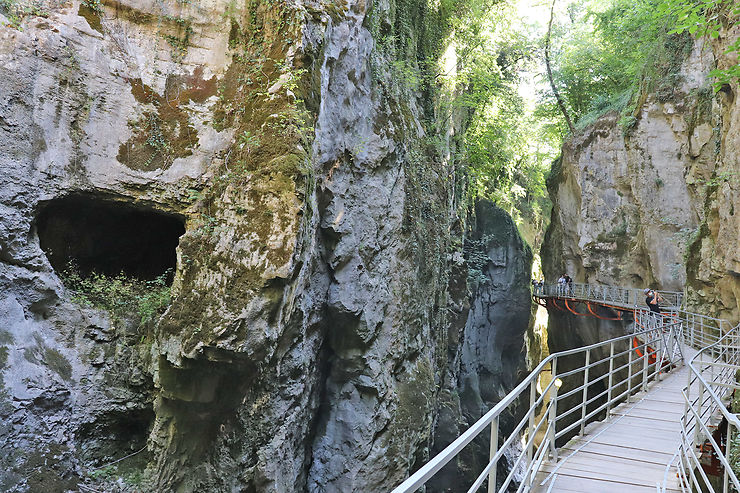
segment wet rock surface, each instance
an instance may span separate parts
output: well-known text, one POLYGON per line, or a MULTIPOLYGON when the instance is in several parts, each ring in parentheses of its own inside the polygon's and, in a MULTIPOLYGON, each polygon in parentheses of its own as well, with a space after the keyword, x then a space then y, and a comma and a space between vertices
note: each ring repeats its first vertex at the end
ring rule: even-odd
MULTIPOLYGON (((515 384, 524 364, 522 334, 528 325, 530 253, 503 211, 479 204, 470 235, 477 257, 469 295, 469 262, 461 244, 466 213, 448 177, 454 168, 422 145, 431 105, 392 82, 391 61, 375 54, 367 25, 368 5, 356 1, 330 13, 321 5, 258 6, 234 12, 231 2, 219 1, 205 9, 192 4, 108 2, 98 8, 73 2, 51 10, 48 16, 24 18, 23 30, 0 26, 0 141, 0 418, 0 489, 7 491, 66 491, 84 483, 113 491, 382 491, 400 482, 467 421, 471 422, 515 384), (179 237, 170 308, 152 323, 87 306, 64 282, 42 248, 36 218, 50 200, 79 195, 182 219, 186 233, 179 237), (112 470, 107 465, 129 455, 112 470)), ((387 22, 392 9, 381 1, 374 12, 387 22)), ((59 227, 43 221, 43 236, 59 227)))
MULTIPOLYGON (((440 451, 502 399, 527 373, 524 334, 532 322, 530 317, 531 305, 530 279, 532 256, 531 250, 522 240, 513 221, 506 212, 487 201, 480 201, 476 205, 465 247, 466 257, 465 267, 471 289, 471 297, 463 302, 464 309, 461 314, 467 313, 464 325, 451 339, 449 358, 457 370, 453 375, 457 380, 447 382, 441 398, 442 404, 436 426, 433 453, 440 451)), ((464 450, 461 462, 446 466, 431 485, 433 491, 455 490, 459 485, 472 483, 489 459, 489 436, 481 436, 464 450)), ((515 412, 501 416, 501 432, 504 436, 514 427, 519 417, 514 405, 515 412)))

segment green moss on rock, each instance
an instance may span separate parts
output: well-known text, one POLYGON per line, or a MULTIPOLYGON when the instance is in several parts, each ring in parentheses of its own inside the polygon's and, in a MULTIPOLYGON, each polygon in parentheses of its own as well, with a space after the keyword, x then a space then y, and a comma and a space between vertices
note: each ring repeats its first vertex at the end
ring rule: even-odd
POLYGON ((423 438, 429 435, 430 418, 436 390, 432 368, 429 361, 420 358, 406 381, 399 383, 397 394, 398 398, 394 418, 391 422, 390 429, 386 434, 389 450, 389 455, 395 457, 408 457, 410 452, 414 450, 413 437, 423 438))
POLYGON ((11 344, 15 341, 13 336, 8 330, 4 329, 0 329, 0 344, 11 344))
POLYGON ((38 334, 34 334, 35 345, 27 347, 24 351, 23 356, 29 362, 38 365, 44 365, 56 373, 65 380, 71 380, 72 374, 72 367, 68 359, 59 351, 46 345, 43 340, 38 334))
MULTIPOLYGON (((224 76, 213 88, 218 98, 214 112, 216 129, 233 129, 235 139, 213 181, 199 196, 194 208, 196 214, 179 244, 183 261, 180 275, 182 288, 159 327, 163 334, 183 334, 186 352, 201 343, 214 344, 220 333, 230 338, 244 329, 236 316, 256 294, 266 295, 265 284, 289 264, 295 249, 295 236, 300 219, 299 196, 304 189, 307 173, 308 150, 313 129, 311 119, 299 97, 305 72, 298 63, 286 62, 286 52, 300 34, 294 18, 298 14, 281 4, 265 4, 250 1, 243 17, 232 19, 230 47, 235 51, 234 61, 224 76)), ((279 304, 279 297, 266 296, 268 311, 279 304)))
POLYGON ((192 151, 198 143, 198 133, 189 121, 189 113, 185 107, 190 101, 202 102, 216 93, 216 76, 204 80, 202 67, 198 67, 192 75, 180 76, 171 75, 167 78, 164 94, 160 95, 139 79, 130 79, 131 92, 137 102, 148 105, 153 108, 145 112, 138 121, 128 123, 134 135, 119 147, 118 161, 132 169, 143 171, 168 168, 175 159, 192 155, 192 151))
POLYGON ((100 13, 89 6, 85 2, 81 2, 78 9, 78 15, 84 18, 92 29, 102 34, 103 33, 103 29, 101 21, 100 13))

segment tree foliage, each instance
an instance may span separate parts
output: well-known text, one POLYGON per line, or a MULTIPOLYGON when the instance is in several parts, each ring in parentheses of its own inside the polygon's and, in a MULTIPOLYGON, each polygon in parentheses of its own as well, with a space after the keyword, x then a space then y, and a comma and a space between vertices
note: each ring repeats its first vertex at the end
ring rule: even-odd
MULTIPOLYGON (((446 84, 449 91, 439 97, 434 108, 426 108, 427 117, 433 115, 436 128, 428 127, 429 132, 442 135, 452 115, 466 113, 469 124, 460 140, 458 162, 463 163, 467 179, 467 198, 488 197, 512 213, 519 223, 534 223, 534 229, 543 228, 549 205, 545 184, 547 172, 568 132, 551 91, 541 79, 539 84, 523 84, 523 74, 543 73, 542 59, 545 35, 516 14, 519 0, 394 0, 395 20, 392 26, 370 25, 379 46, 397 60, 397 77, 424 92, 446 84), (450 44, 455 47, 454 68, 448 70, 441 63, 450 44), (522 88, 538 92, 536 98, 527 97, 522 88), (538 104, 532 109, 529 99, 536 99, 538 104)), ((717 36, 739 9, 723 0, 561 0, 551 31, 552 78, 578 128, 583 128, 609 109, 622 112, 621 123, 627 132, 636 122, 641 95, 652 93, 668 101, 680 85, 680 68, 693 45, 692 35, 717 36)), ((716 73, 721 82, 740 74, 738 68, 716 73)), ((537 245, 536 233, 528 238, 537 245)))
MULTIPOLYGON (((693 36, 703 36, 713 39, 719 38, 722 30, 738 23, 740 16, 740 3, 730 0, 662 0, 658 7, 658 13, 676 19, 674 33, 683 33, 687 32, 693 36)), ((715 90, 719 90, 723 85, 740 79, 740 64, 736 63, 724 69, 715 69, 709 74, 716 78, 715 90)), ((740 55, 740 37, 727 47, 725 54, 731 54, 740 55)))
POLYGON ((550 204, 544 183, 545 175, 560 143, 557 135, 550 132, 543 123, 551 123, 552 119, 547 115, 532 115, 533 96, 528 98, 523 89, 523 75, 536 70, 538 57, 537 37, 526 25, 522 19, 517 19, 516 2, 498 3, 496 11, 484 11, 456 29, 456 42, 459 49, 461 63, 455 83, 463 89, 455 104, 469 108, 471 116, 462 140, 462 161, 466 166, 468 177, 468 196, 472 199, 480 197, 489 198, 512 214, 530 243, 537 247, 542 235, 550 204))
MULTIPOLYGON (((580 128, 589 124, 599 115, 611 109, 623 112, 623 121, 629 124, 638 103, 640 94, 654 92, 661 98, 669 99, 680 82, 680 67, 693 46, 692 37, 718 38, 723 29, 737 22, 740 12, 740 7, 734 2, 726 0, 576 0, 568 5, 567 10, 560 18, 553 35, 555 39, 555 78, 559 89, 565 96, 568 108, 574 114, 580 128)), ((740 68, 736 65, 722 70, 715 70, 710 74, 717 78, 716 88, 740 76, 740 68)), ((550 94, 543 93, 541 112, 555 114, 554 99, 550 94)), ((740 41, 736 41, 727 48, 729 53, 738 52, 740 41)))
MULTIPOLYGON (((554 78, 567 103, 569 109, 580 127, 587 125, 598 115, 610 109, 629 112, 640 91, 654 90, 663 83, 675 85, 674 77, 690 45, 690 38, 671 31, 675 25, 675 15, 657 10, 662 0, 581 0, 569 4, 566 12, 554 28, 554 78)), ((554 112, 552 96, 543 92, 543 111, 554 112)))

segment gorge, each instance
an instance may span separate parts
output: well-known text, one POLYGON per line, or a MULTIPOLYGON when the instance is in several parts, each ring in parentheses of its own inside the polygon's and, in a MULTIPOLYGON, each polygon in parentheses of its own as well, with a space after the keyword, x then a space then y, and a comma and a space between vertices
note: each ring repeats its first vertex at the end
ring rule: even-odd
MULTIPOLYGON (((133 491, 389 491, 436 454, 510 391, 546 353, 606 338, 629 329, 620 323, 593 324, 571 316, 552 315, 545 336, 536 329, 530 286, 537 257, 548 282, 565 272, 582 282, 684 291, 689 308, 733 321, 740 319, 740 222, 734 214, 740 192, 740 112, 736 107, 737 78, 720 84, 715 93, 711 71, 738 65, 732 47, 740 33, 732 12, 716 38, 685 35, 670 83, 642 89, 631 113, 607 112, 566 138, 546 182, 553 210, 548 228, 531 191, 516 192, 517 179, 474 165, 508 144, 503 139, 471 145, 471 134, 506 134, 477 120, 487 103, 469 102, 467 95, 509 94, 519 47, 487 54, 498 66, 494 82, 466 68, 475 48, 451 42, 453 31, 465 32, 469 12, 480 14, 489 4, 386 0, 294 1, 0 0, 0 443, 0 490, 12 492, 133 491)), ((476 442, 467 456, 438 476, 428 491, 456 491, 486 457, 489 444, 476 442)))

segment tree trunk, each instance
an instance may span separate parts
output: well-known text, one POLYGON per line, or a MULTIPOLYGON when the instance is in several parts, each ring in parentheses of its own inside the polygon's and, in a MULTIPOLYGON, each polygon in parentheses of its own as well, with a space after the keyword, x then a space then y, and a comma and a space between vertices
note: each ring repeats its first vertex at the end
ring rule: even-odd
POLYGON ((552 0, 550 17, 548 25, 548 29, 545 42, 545 60, 548 77, 550 84, 558 105, 563 115, 570 130, 571 134, 575 134, 575 130, 566 107, 554 82, 550 62, 550 42, 553 19, 554 19, 554 10, 555 0, 552 0))

